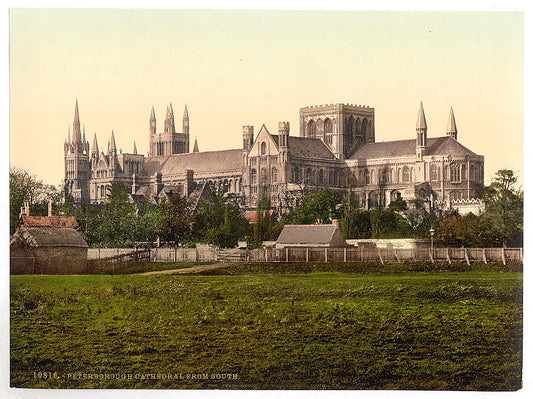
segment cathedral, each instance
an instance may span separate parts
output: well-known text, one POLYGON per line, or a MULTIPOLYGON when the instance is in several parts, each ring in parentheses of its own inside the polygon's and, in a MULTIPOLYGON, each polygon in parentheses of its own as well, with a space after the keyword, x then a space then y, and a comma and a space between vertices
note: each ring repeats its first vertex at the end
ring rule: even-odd
POLYGON ((299 136, 291 135, 289 122, 279 122, 277 134, 271 133, 264 124, 256 134, 253 126, 243 126, 242 136, 243 142, 242 148, 217 151, 200 152, 196 140, 191 153, 188 108, 184 106, 182 133, 177 132, 172 104, 167 107, 163 131, 158 131, 155 111, 152 106, 149 122, 149 154, 138 154, 134 141, 132 154, 118 151, 113 131, 106 149, 99 148, 96 133, 91 148, 86 137, 85 128, 81 129, 78 106, 76 100, 73 127, 64 144, 65 174, 65 186, 74 202, 98 204, 106 201, 108 189, 114 181, 121 181, 129 188, 133 202, 145 200, 156 204, 172 193, 177 193, 195 202, 208 190, 216 190, 244 210, 255 210, 260 199, 267 197, 274 212, 278 215, 288 212, 297 206, 306 193, 326 188, 336 191, 345 196, 352 190, 360 207, 367 209, 386 205, 398 199, 415 200, 428 210, 463 209, 479 211, 483 205, 476 194, 484 185, 484 157, 476 154, 459 143, 455 116, 451 108, 445 136, 427 138, 427 120, 421 102, 412 139, 380 142, 375 141, 375 127, 374 109, 368 106, 348 104, 331 104, 300 108, 299 136))

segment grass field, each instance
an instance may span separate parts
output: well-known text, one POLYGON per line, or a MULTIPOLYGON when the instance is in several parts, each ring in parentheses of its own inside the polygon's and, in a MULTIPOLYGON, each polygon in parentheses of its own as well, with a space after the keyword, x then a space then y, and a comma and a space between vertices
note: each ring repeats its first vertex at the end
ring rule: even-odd
POLYGON ((110 276, 11 276, 11 386, 49 388, 139 388, 298 389, 405 389, 452 390, 515 390, 521 388, 522 344, 522 273, 505 266, 488 265, 479 270, 463 271, 430 265, 408 266, 322 265, 240 265, 199 275, 161 276, 120 275, 110 276))

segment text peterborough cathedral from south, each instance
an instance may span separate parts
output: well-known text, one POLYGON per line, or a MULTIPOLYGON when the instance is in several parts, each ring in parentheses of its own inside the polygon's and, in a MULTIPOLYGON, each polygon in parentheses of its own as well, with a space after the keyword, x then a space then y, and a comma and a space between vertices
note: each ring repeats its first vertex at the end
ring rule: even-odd
POLYGON ((279 216, 295 208, 306 193, 326 188, 338 192, 345 196, 352 190, 360 207, 370 209, 400 199, 407 201, 415 200, 429 211, 453 209, 478 212, 484 204, 476 197, 484 182, 484 158, 460 144, 454 113, 450 108, 447 126, 431 127, 438 137, 427 137, 428 128, 422 102, 420 104, 415 125, 416 107, 413 113, 413 138, 384 142, 376 142, 374 108, 362 105, 344 104, 331 104, 300 108, 299 136, 292 135, 289 122, 279 122, 276 134, 263 125, 256 132, 254 126, 243 126, 242 135, 242 148, 200 152, 196 139, 190 152, 189 112, 185 105, 181 133, 176 131, 174 112, 171 103, 167 108, 162 130, 158 126, 156 113, 153 107, 147 120, 149 147, 147 156, 138 153, 134 142, 132 154, 118 151, 113 131, 106 147, 99 146, 96 133, 91 148, 81 125, 77 99, 72 130, 64 144, 65 172, 65 187, 74 202, 98 204, 106 201, 108 189, 113 182, 123 182, 130 191, 131 200, 135 202, 145 200, 157 204, 173 192, 196 202, 209 191, 216 190, 243 210, 257 210, 258 201, 266 196, 270 201, 271 209, 279 216))

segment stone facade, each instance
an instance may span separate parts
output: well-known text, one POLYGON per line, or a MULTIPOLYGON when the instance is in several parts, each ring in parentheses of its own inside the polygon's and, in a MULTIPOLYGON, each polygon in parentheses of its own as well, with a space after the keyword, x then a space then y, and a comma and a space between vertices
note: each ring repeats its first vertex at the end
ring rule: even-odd
POLYGON ((458 203, 475 204, 476 193, 484 186, 484 157, 476 154, 459 143, 455 118, 451 109, 445 136, 427 138, 427 125, 423 107, 420 103, 417 123, 412 139, 383 142, 375 142, 375 120, 373 107, 359 105, 333 104, 300 108, 300 136, 290 135, 290 123, 280 121, 277 134, 272 134, 264 124, 255 136, 254 126, 243 126, 243 145, 241 149, 199 152, 196 140, 195 151, 189 153, 189 114, 186 106, 183 117, 183 133, 176 133, 172 105, 167 108, 163 132, 157 133, 156 117, 153 107, 149 120, 150 153, 146 156, 138 154, 134 142, 133 153, 118 153, 113 131, 106 152, 99 150, 95 134, 91 152, 85 137, 85 129, 81 130, 78 105, 76 100, 72 139, 69 131, 68 139, 65 143, 65 184, 75 202, 105 203, 108 187, 115 181, 123 181, 136 199, 148 195, 157 203, 170 190, 188 195, 197 187, 208 187, 224 193, 228 199, 245 210, 255 210, 259 200, 266 197, 277 214, 288 212, 296 206, 306 192, 329 188, 346 196, 351 189, 355 194, 360 206, 369 209, 381 205, 385 206, 397 199, 418 200, 428 209, 451 209, 458 203))

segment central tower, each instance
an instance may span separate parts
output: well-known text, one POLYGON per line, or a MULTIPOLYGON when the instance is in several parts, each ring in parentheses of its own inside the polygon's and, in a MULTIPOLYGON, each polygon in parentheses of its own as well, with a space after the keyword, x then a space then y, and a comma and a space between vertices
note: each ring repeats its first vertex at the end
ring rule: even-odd
POLYGON ((305 107, 300 109, 300 136, 305 137, 321 139, 329 148, 336 157, 341 160, 348 158, 363 144, 375 142, 374 121, 374 108, 362 105, 344 104, 330 104, 324 105, 305 107))
POLYGON ((163 156, 175 154, 188 153, 189 151, 189 120, 187 106, 185 108, 183 118, 183 133, 177 133, 175 127, 175 122, 172 104, 169 104, 166 111, 166 116, 164 122, 164 131, 161 133, 157 133, 156 126, 156 120, 154 108, 152 107, 149 123, 150 129, 150 151, 149 156, 163 156))

